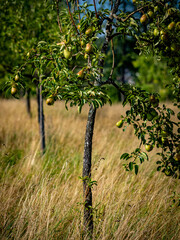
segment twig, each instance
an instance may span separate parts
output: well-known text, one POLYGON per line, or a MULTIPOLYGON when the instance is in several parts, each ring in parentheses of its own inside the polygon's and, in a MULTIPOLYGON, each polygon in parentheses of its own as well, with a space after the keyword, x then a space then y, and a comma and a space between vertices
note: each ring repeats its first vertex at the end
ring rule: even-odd
POLYGON ((68 0, 66 0, 66 1, 68 8, 69 14, 71 18, 72 23, 74 26, 76 30, 77 34, 79 34, 75 23, 71 13, 69 5, 68 0))
POLYGON ((62 33, 62 29, 59 17, 59 7, 58 3, 59 5, 59 0, 56 1, 57 15, 57 19, 59 28, 61 33, 62 33))
POLYGON ((79 18, 79 24, 81 20, 79 10, 79 0, 77 0, 77 6, 79 18))
POLYGON ((115 65, 115 57, 114 48, 113 39, 111 39, 111 43, 112 53, 113 59, 112 66, 110 74, 110 76, 108 77, 112 78, 113 73, 115 65))
POLYGON ((97 19, 98 17, 96 7, 96 5, 95 0, 93 0, 94 6, 96 17, 97 19))
POLYGON ((131 16, 140 11, 148 6, 147 4, 146 6, 144 6, 136 10, 131 13, 124 19, 119 17, 115 14, 113 14, 113 17, 119 21, 126 22, 131 16))

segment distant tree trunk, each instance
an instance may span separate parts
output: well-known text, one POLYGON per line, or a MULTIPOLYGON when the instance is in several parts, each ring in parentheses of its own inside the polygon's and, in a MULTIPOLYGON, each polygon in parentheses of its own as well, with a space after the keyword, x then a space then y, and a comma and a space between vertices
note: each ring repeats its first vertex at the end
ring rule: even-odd
POLYGON ((31 91, 29 87, 27 90, 27 94, 26 101, 27 111, 30 117, 32 116, 31 111, 31 106, 30 97, 30 93, 31 91))
POLYGON ((92 238, 93 228, 93 223, 92 204, 92 192, 91 188, 88 184, 88 183, 91 178, 91 168, 92 148, 92 142, 94 126, 95 121, 96 109, 91 105, 89 110, 87 123, 86 128, 85 139, 84 150, 83 167, 83 171, 82 175, 83 179, 83 188, 84 204, 85 202, 84 209, 84 227, 85 233, 90 237, 88 238, 92 238))
MULTIPOLYGON (((42 154, 46 153, 45 152, 45 134, 44 119, 43 101, 42 92, 42 85, 40 85, 39 88, 39 119, 40 117, 39 121, 40 120, 39 124, 40 128, 40 138, 41 146, 42 154)), ((39 80, 40 82, 41 84, 41 75, 39 80)))

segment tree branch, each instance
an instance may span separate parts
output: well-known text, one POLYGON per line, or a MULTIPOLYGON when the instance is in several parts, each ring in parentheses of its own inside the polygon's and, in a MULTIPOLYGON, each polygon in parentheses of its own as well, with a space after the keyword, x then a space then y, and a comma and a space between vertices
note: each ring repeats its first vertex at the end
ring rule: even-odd
POLYGON ((94 6, 96 17, 97 19, 98 17, 96 7, 96 5, 95 0, 93 0, 94 6))
POLYGON ((72 23, 74 26, 76 30, 77 34, 79 34, 79 32, 78 31, 75 23, 72 15, 70 9, 69 5, 68 0, 66 0, 66 1, 68 8, 69 14, 71 18, 72 23))
POLYGON ((57 19, 59 28, 61 33, 62 33, 62 29, 59 17, 59 7, 58 3, 59 5, 59 0, 56 1, 57 15, 57 19))
MULTIPOLYGON (((77 7, 78 11, 79 11, 79 0, 77 0, 77 7)), ((79 19, 79 24, 81 20, 80 16, 80 13, 78 12, 79 19)))
POLYGON ((119 17, 115 14, 113 14, 113 17, 119 21, 124 22, 126 22, 131 16, 140 11, 147 7, 149 5, 145 5, 147 6, 144 6, 132 12, 124 19, 119 17))
POLYGON ((109 78, 110 77, 111 79, 114 71, 115 63, 115 59, 114 46, 113 41, 111 38, 111 43, 112 53, 113 59, 112 66, 110 74, 109 78))

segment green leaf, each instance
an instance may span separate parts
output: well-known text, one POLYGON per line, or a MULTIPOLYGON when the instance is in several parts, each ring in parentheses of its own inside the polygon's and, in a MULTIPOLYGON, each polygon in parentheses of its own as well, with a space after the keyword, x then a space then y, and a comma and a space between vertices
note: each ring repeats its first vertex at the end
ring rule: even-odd
POLYGON ((135 173, 137 176, 139 167, 138 165, 135 165, 135 173))
POLYGON ((130 172, 131 171, 133 170, 133 162, 130 162, 129 165, 130 172))
POLYGON ((129 154, 127 153, 125 153, 121 155, 120 159, 127 159, 129 156, 129 154))

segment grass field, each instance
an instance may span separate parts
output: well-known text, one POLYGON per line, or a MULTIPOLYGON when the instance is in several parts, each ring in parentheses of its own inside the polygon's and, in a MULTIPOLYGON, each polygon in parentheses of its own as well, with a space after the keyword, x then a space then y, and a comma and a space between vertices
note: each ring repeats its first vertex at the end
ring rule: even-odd
MULTIPOLYGON (((65 110, 63 103, 57 102, 53 107, 45 106, 45 120, 47 151, 42 158, 39 149, 39 133, 37 119, 36 102, 32 101, 32 111, 33 115, 31 120, 26 112, 24 100, 1 100, 0 113, 0 239, 25 239, 34 240, 40 239, 44 240, 59 239, 84 239, 82 226, 83 214, 82 180, 78 179, 81 175, 82 167, 84 137, 88 108, 83 109, 82 114, 78 114, 76 108, 65 110)), ((156 171, 156 163, 157 159, 155 149, 151 152, 149 161, 142 164, 138 175, 124 171, 120 157, 123 152, 129 152, 137 147, 138 141, 133 135, 133 130, 129 127, 125 132, 116 128, 115 124, 126 110, 119 104, 108 106, 98 110, 93 141, 92 174, 92 179, 97 181, 97 186, 93 186, 94 232, 94 239, 109 240, 113 239, 128 240, 180 240, 180 209, 177 205, 177 201, 173 203, 173 199, 177 200, 180 193, 179 180, 169 178, 156 171)))

